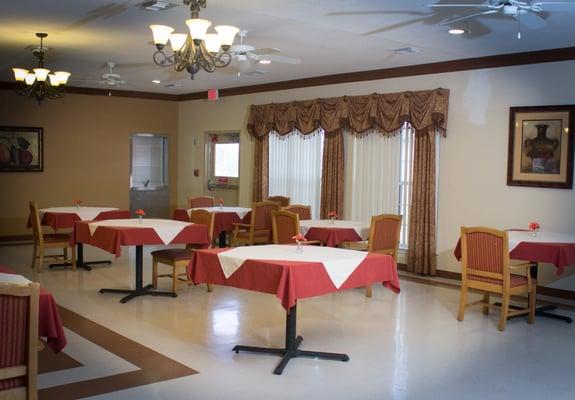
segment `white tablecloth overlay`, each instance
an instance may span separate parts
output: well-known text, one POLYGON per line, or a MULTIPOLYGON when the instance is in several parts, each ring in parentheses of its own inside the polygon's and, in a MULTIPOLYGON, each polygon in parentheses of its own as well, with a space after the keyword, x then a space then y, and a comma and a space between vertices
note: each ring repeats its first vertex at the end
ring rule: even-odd
POLYGON ((140 223, 140 219, 121 219, 97 221, 92 222, 88 224, 91 236, 99 226, 111 227, 146 228, 152 228, 158 235, 164 244, 168 244, 187 226, 192 225, 191 223, 166 219, 160 219, 143 218, 140 223))
POLYGON ((369 236, 370 227, 370 223, 360 221, 342 220, 336 220, 332 221, 328 220, 300 220, 300 232, 304 235, 306 235, 309 229, 313 227, 318 228, 350 228, 355 230, 358 235, 363 239, 361 240, 367 240, 369 236))
POLYGON ((369 253, 365 252, 318 246, 303 246, 301 254, 296 251, 297 246, 293 245, 265 245, 261 246, 249 246, 239 247, 226 251, 218 253, 218 258, 224 274, 227 279, 248 259, 253 260, 295 261, 306 262, 321 262, 336 288, 339 288, 357 267, 365 258, 369 253))
POLYGON ((31 281, 21 275, 15 274, 4 273, 0 273, 0 283, 22 284, 27 284, 31 283, 31 281))
POLYGON ((108 207, 81 207, 77 208, 73 206, 71 207, 56 207, 41 209, 39 211, 39 217, 41 221, 45 212, 49 212, 54 213, 70 213, 77 214, 82 221, 90 221, 97 217, 101 212, 119 210, 118 208, 108 207))
POLYGON ((241 220, 251 211, 251 208, 237 207, 222 207, 216 206, 214 207, 205 207, 191 208, 187 210, 188 217, 191 216, 191 211, 194 210, 200 210, 198 209, 204 210, 215 213, 222 212, 233 212, 237 214, 241 220))
POLYGON ((565 234, 552 232, 540 231, 536 233, 536 236, 534 236, 528 231, 508 231, 509 247, 510 252, 518 245, 522 242, 556 243, 575 243, 575 234, 565 234))

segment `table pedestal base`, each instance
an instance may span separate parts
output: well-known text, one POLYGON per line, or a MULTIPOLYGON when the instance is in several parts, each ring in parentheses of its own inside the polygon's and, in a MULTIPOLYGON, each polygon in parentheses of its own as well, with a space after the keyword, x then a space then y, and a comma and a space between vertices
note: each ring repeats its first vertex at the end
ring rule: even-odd
MULTIPOLYGON (((77 244, 76 259, 77 257, 76 266, 82 268, 90 272, 92 269, 90 265, 100 264, 104 264, 111 265, 111 261, 107 260, 101 261, 84 261, 83 256, 83 243, 78 242, 77 244)), ((69 262, 60 263, 50 264, 48 268, 61 267, 67 267, 73 265, 69 262)))
MULTIPOLYGON (((564 315, 548 312, 558 308, 554 305, 547 305, 545 306, 537 307, 535 311, 535 315, 537 316, 549 318, 563 321, 567 323, 573 323, 573 318, 564 315)), ((525 307, 521 307, 510 305, 509 308, 517 310, 518 309, 522 309, 525 307)), ((501 307, 501 303, 497 302, 498 303, 494 303, 494 306, 501 307)), ((516 318, 524 315, 515 315, 508 318, 516 318)))
POLYGON ((320 352, 315 351, 299 350, 299 347, 303 340, 301 336, 296 337, 295 332, 296 330, 297 306, 293 305, 287 313, 286 318, 286 344, 285 348, 271 348, 237 345, 233 349, 237 354, 240 351, 245 351, 268 354, 282 355, 282 359, 273 372, 275 375, 281 375, 284 369, 292 358, 301 357, 308 357, 339 361, 349 361, 349 356, 345 354, 320 352))

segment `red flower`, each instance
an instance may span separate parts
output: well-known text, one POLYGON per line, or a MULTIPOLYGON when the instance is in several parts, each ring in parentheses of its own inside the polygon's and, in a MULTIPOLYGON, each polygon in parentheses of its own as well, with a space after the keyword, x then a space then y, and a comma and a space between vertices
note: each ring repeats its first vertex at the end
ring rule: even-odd
POLYGON ((78 207, 82 202, 82 200, 78 199, 77 200, 76 198, 75 203, 78 207))
POLYGON ((219 198, 218 201, 218 203, 219 205, 223 205, 224 203, 224 202, 223 198, 219 198))
POLYGON ((338 216, 337 212, 334 210, 335 211, 330 211, 328 215, 331 218, 337 218, 338 216))
POLYGON ((540 226, 538 222, 534 221, 532 221, 531 223, 530 221, 529 228, 531 230, 539 230, 540 228, 540 226))
POLYGON ((144 210, 140 209, 137 209, 135 212, 136 215, 140 216, 144 216, 145 214, 144 210))
POLYGON ((303 242, 307 241, 307 240, 304 235, 303 235, 300 233, 299 233, 291 238, 297 242, 303 242))

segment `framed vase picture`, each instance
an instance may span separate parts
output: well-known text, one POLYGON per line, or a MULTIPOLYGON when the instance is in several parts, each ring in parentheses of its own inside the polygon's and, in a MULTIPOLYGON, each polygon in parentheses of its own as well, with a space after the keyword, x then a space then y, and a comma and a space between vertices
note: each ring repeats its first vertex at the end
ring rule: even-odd
POLYGON ((0 172, 39 172, 43 171, 43 129, 35 127, 14 127, 0 126, 0 172))
POLYGON ((573 182, 573 130, 575 106, 564 105, 560 106, 510 107, 507 184, 511 186, 523 186, 571 189, 573 182))

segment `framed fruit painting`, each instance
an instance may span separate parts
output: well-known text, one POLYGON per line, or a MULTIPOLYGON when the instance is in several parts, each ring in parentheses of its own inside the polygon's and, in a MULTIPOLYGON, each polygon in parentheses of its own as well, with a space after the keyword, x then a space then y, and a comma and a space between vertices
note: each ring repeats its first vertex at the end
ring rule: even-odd
POLYGON ((43 171, 43 129, 36 127, 12 127, 0 126, 0 172, 39 172, 43 171))

